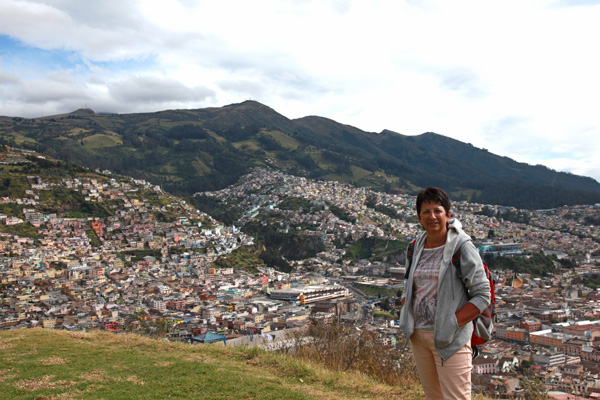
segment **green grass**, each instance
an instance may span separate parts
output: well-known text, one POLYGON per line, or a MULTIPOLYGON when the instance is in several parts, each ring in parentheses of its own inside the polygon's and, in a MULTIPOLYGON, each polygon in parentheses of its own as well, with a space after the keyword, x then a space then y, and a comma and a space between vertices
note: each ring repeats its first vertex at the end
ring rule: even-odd
POLYGON ((35 227, 27 222, 13 225, 6 225, 0 224, 0 232, 2 232, 22 237, 26 237, 36 239, 41 239, 42 237, 38 232, 38 228, 35 227))
POLYGON ((478 196, 481 194, 481 190, 467 189, 463 190, 457 190, 450 193, 453 199, 454 198, 465 197, 468 199, 473 199, 473 197, 478 196))
POLYGON ((264 263, 258 256, 256 246, 242 246, 228 254, 220 256, 212 265, 216 268, 227 268, 242 269, 251 272, 255 271, 255 267, 258 266, 264 265, 264 263))
POLYGON ((295 139, 279 131, 263 131, 263 133, 270 136, 278 142, 281 146, 292 150, 298 148, 302 144, 295 139))
POLYGON ((38 142, 34 139, 28 137, 20 133, 13 131, 9 131, 11 132, 2 132, 7 136, 12 136, 12 137, 17 145, 24 145, 22 144, 30 145, 35 144, 38 142))
POLYGON ((0 332, 0 399, 102 399, 106 400, 137 399, 210 399, 218 400, 257 399, 339 400, 346 399, 421 399, 419 384, 406 387, 379 383, 358 372, 337 372, 280 354, 268 353, 257 349, 224 347, 217 345, 193 345, 155 340, 132 334, 86 333, 51 330, 38 328, 0 332))
POLYGON ((361 238, 350 246, 347 249, 344 259, 357 260, 364 259, 368 259, 372 261, 381 261, 387 256, 399 254, 404 252, 406 248, 406 242, 402 240, 391 240, 368 238, 361 238))
POLYGON ((350 168, 352 172, 353 179, 355 180, 359 180, 366 177, 367 176, 371 175, 372 173, 362 168, 355 166, 351 166, 350 168))
POLYGON ((394 320, 398 318, 398 316, 388 312, 382 311, 374 311, 373 313, 375 317, 381 317, 390 320, 394 320))
POLYGON ((395 296, 400 288, 396 288, 388 289, 380 287, 369 285, 355 283, 353 286, 368 295, 373 296, 381 295, 382 297, 386 297, 395 296))
POLYGON ((192 163, 193 166, 197 174, 201 176, 210 173, 210 167, 205 164, 205 163, 198 159, 195 159, 192 163))
POLYGON ((102 148, 119 146, 123 144, 122 140, 118 137, 101 134, 96 134, 84 138, 83 141, 85 145, 93 149, 97 149, 102 148))

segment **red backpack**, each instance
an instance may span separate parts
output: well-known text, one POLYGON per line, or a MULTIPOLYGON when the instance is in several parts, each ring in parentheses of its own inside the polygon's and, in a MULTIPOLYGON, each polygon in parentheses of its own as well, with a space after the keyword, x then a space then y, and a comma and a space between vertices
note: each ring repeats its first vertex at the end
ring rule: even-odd
MULTIPOLYGON (((473 350, 473 358, 477 357, 478 353, 477 346, 483 344, 492 338, 493 322, 496 315, 495 284, 495 278, 484 261, 482 260, 486 277, 489 279, 491 300, 490 303, 473 322, 474 324, 474 330, 471 339, 471 346, 473 350)), ((408 245, 407 252, 408 266, 404 276, 407 280, 411 269, 415 243, 416 239, 408 245)), ((453 265, 460 271, 460 261, 461 257, 459 248, 454 254, 452 258, 453 265)))

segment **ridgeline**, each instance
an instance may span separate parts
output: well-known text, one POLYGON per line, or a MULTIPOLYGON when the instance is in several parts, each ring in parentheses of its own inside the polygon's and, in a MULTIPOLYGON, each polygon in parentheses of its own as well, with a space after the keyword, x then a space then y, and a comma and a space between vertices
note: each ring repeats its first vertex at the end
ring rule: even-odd
POLYGON ((540 165, 533 166, 495 155, 483 149, 431 132, 416 136, 408 136, 387 130, 378 133, 368 132, 321 117, 312 116, 291 120, 254 100, 218 108, 175 110, 138 114, 98 114, 88 109, 62 115, 33 119, 0 117, 0 144, 31 149, 61 160, 147 180, 176 195, 187 196, 197 192, 219 190, 233 184, 252 167, 271 167, 294 175, 343 182, 380 191, 413 194, 421 188, 432 185, 439 186, 451 192, 453 199, 531 209, 553 208, 564 205, 600 203, 600 183, 591 178, 555 171, 540 165))

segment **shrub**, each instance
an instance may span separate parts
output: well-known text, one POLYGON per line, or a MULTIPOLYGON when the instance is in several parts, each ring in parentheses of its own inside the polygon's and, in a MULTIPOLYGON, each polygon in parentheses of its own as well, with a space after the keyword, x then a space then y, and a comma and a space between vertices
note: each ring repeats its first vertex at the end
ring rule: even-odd
POLYGON ((325 321, 315 321, 308 329, 297 335, 294 346, 288 350, 293 356, 308 361, 317 363, 338 371, 360 371, 375 379, 390 385, 414 385, 417 380, 416 370, 411 358, 394 348, 381 344, 378 340, 378 333, 355 325, 346 325, 337 320, 329 322, 325 321))

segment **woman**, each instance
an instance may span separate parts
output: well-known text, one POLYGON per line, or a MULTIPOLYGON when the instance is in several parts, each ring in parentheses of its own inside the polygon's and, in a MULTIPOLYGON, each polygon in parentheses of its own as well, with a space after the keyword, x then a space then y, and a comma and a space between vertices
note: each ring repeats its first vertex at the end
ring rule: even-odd
POLYGON ((470 344, 470 339, 473 332, 473 320, 490 304, 490 288, 480 256, 468 235, 462 231, 460 222, 451 217, 449 196, 441 189, 430 187, 418 194, 416 206, 418 219, 425 230, 415 242, 412 264, 403 295, 400 325, 410 342, 420 379, 427 399, 471 399, 472 350, 470 344), (461 253, 460 270, 452 264, 452 257, 459 248, 461 253))

